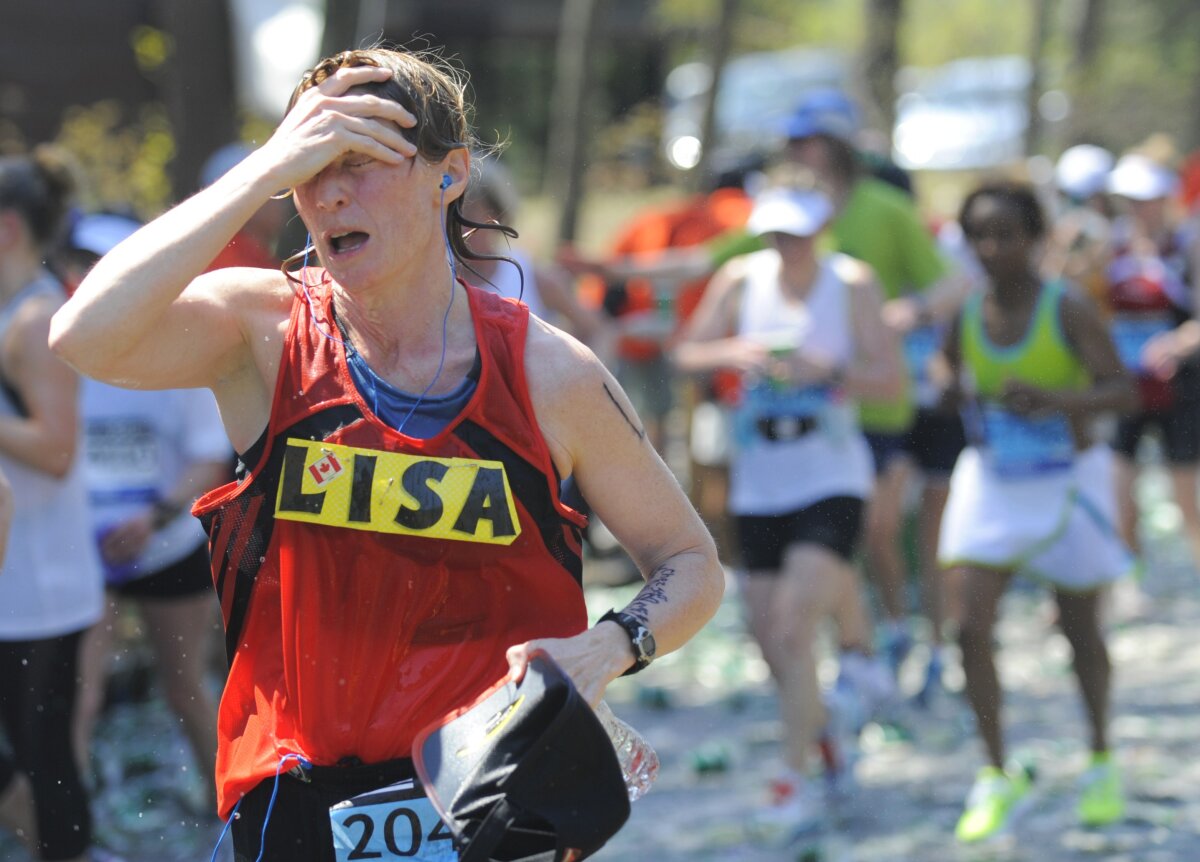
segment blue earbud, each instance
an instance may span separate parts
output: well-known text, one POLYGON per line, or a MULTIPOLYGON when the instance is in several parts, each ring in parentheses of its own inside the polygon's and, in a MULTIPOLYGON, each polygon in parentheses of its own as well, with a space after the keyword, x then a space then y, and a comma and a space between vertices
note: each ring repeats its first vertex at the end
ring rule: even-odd
POLYGON ((449 188, 453 181, 449 174, 443 174, 440 186, 442 190, 449 188))

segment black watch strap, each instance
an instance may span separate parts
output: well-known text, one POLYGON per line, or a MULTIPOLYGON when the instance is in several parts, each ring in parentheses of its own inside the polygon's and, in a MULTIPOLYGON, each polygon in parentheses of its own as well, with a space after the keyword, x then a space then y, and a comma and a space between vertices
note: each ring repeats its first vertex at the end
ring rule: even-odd
POLYGON ((648 626, 630 614, 609 609, 597 622, 608 621, 615 622, 623 628, 629 636, 634 657, 634 664, 621 675, 628 676, 639 672, 649 665, 655 657, 656 647, 654 636, 648 626))

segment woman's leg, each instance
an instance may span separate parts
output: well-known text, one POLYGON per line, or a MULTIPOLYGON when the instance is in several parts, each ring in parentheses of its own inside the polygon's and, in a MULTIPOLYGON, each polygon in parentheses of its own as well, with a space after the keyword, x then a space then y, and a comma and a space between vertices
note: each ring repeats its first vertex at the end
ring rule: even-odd
POLYGON ((115 627, 119 616, 117 595, 106 591, 105 599, 106 609, 105 616, 82 635, 79 663, 79 684, 73 733, 74 747, 81 777, 90 773, 90 754, 93 734, 104 704, 108 671, 115 627))
POLYGON ((10 666, 0 686, 0 713, 14 751, 17 769, 30 777, 40 858, 50 860, 79 860, 91 842, 91 822, 88 797, 80 779, 72 742, 80 632, 55 638, 3 645, 10 666))
POLYGON ((965 613, 959 633, 967 698, 976 717, 978 730, 991 765, 1003 769, 1004 753, 1001 718, 1002 695, 994 660, 993 633, 1000 601, 1011 578, 1011 573, 961 566, 959 576, 964 587, 965 613))
POLYGON ((937 559, 937 551, 941 520, 949 492, 948 482, 943 478, 928 478, 922 491, 919 518, 919 535, 923 611, 930 624, 930 638, 933 646, 940 647, 943 642, 945 623, 947 619, 958 619, 961 615, 960 605, 962 598, 954 588, 958 584, 947 576, 937 559))
POLYGON ((1200 566, 1200 502, 1197 498, 1197 463, 1172 464, 1169 469, 1174 499, 1181 513, 1186 537, 1191 551, 1193 562, 1196 566, 1200 566))
POLYGON ((1101 629, 1099 614, 1100 592, 1096 591, 1080 594, 1074 594, 1058 591, 1056 595, 1059 612, 1059 626, 1070 643, 1073 651, 1073 667, 1079 683, 1090 725, 1092 750, 1100 753, 1108 751, 1107 725, 1111 678, 1111 663, 1101 629))
POLYGON ((912 469, 906 457, 894 457, 877 477, 874 491, 867 507, 865 538, 868 565, 875 583, 887 619, 898 625, 904 625, 907 609, 905 600, 906 568, 900 545, 903 520, 905 491, 912 469))
POLYGON ((215 803, 215 765, 217 738, 216 703, 205 682, 211 630, 215 622, 216 609, 212 593, 206 592, 177 598, 138 601, 139 607, 157 662, 159 675, 168 704, 181 723, 206 786, 215 803))
MULTIPOLYGON (((35 815, 31 785, 27 776, 18 770, 15 762, 0 753, 0 826, 12 832, 33 852, 37 844, 35 815)), ((19 685, 23 679, 24 643, 0 642, 0 725, 10 740, 15 740, 20 726, 19 685)))
POLYGON ((776 680, 786 736, 785 755, 789 767, 802 775, 806 771, 811 747, 823 729, 826 719, 817 672, 815 649, 817 633, 821 621, 832 614, 848 589, 857 589, 853 570, 835 553, 819 545, 801 544, 787 549, 780 572, 751 574, 746 580, 746 596, 751 629, 776 680))
POLYGON ((1137 473, 1136 464, 1126 456, 1114 453, 1113 463, 1118 511, 1118 527, 1122 538, 1131 550, 1136 554, 1140 553, 1140 544, 1138 534, 1138 515, 1134 489, 1137 473))

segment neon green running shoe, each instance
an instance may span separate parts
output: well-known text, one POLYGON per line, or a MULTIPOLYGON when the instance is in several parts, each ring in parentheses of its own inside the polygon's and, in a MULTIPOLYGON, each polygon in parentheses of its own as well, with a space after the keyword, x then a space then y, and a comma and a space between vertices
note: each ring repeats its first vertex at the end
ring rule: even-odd
POLYGON ((989 766, 980 769, 966 802, 965 807, 956 827, 956 836, 959 841, 965 843, 977 842, 995 835, 1004 828, 1017 805, 1029 792, 1031 781, 1027 772, 1019 767, 1006 771, 989 766))
POLYGON ((1089 767, 1081 777, 1081 794, 1077 807, 1077 813, 1082 824, 1093 827, 1111 824, 1121 819, 1124 814, 1124 800, 1119 771, 1110 754, 1106 752, 1093 754, 1089 767))

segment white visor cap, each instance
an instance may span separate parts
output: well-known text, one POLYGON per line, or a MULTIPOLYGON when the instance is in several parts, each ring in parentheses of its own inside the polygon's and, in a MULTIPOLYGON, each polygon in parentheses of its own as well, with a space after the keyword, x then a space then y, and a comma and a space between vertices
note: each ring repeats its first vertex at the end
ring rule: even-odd
POLYGON ((812 236, 819 232, 829 220, 833 212, 832 203, 825 195, 815 190, 771 189, 761 194, 756 200, 747 224, 748 231, 753 235, 760 236, 771 233, 779 233, 802 237, 812 236))

